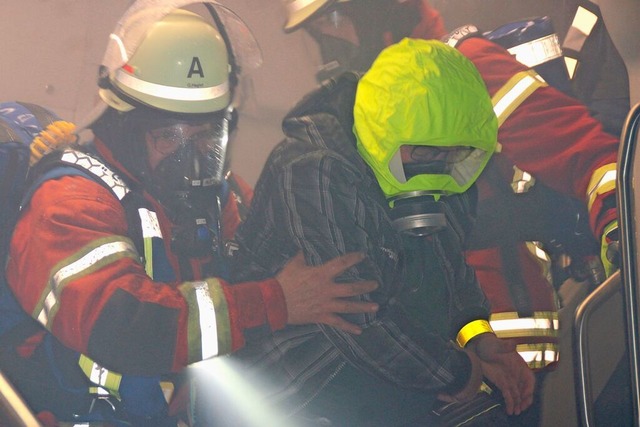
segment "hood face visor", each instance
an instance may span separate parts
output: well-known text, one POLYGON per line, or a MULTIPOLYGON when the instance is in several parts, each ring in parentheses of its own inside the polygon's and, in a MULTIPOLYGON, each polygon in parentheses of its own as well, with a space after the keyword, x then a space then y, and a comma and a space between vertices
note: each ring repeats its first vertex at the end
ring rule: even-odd
POLYGON ((436 194, 450 194, 464 191, 460 190, 469 182, 473 183, 477 177, 475 173, 484 169, 485 161, 491 154, 481 149, 467 146, 438 147, 434 146, 401 145, 389 161, 389 171, 391 175, 400 186, 414 179, 412 186, 418 187, 409 191, 426 191, 436 194))

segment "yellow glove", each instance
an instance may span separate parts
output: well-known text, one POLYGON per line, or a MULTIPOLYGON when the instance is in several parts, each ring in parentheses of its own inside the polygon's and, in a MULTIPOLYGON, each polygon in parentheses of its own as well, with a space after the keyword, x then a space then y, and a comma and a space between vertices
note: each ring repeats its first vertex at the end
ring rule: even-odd
POLYGON ((620 259, 619 236, 618 221, 614 220, 605 227, 601 241, 601 259, 604 267, 605 273, 607 277, 611 276, 620 266, 620 259))

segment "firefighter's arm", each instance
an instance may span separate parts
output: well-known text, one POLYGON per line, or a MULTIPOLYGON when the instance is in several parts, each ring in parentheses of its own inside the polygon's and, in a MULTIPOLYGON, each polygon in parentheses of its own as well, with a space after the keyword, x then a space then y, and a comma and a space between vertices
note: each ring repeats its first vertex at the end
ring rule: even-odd
POLYGON ((606 276, 609 277, 619 266, 619 236, 615 194, 617 173, 616 167, 616 163, 608 163, 594 170, 587 188, 587 205, 590 217, 590 223, 595 234, 599 239, 601 243, 601 260, 603 264, 606 276))
MULTIPOLYGON (((295 322, 333 321, 330 312, 370 311, 372 304, 343 304, 336 300, 343 293, 349 295, 363 291, 358 285, 333 284, 333 276, 360 259, 355 255, 317 268, 295 264, 277 278, 231 286, 216 278, 179 284, 153 281, 146 273, 133 244, 126 236, 127 222, 121 205, 104 187, 85 178, 69 176, 46 182, 34 195, 15 231, 7 274, 10 285, 23 307, 51 331, 67 346, 116 371, 132 374, 151 375, 179 370, 189 363, 235 350, 244 343, 244 331, 250 328, 263 328, 266 332, 285 326, 289 310, 295 322), (327 286, 331 291, 305 299, 306 287, 327 286), (312 311, 303 301, 322 302, 312 311)), ((375 288, 365 284, 364 292, 375 288)))

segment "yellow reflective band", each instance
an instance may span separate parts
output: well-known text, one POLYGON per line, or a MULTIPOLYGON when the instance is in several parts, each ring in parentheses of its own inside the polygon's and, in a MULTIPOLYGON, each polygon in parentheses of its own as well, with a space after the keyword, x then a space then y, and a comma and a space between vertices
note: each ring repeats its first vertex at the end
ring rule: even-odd
POLYGON ((461 328, 457 335, 456 340, 460 347, 465 347, 468 342, 473 338, 481 334, 488 333, 493 333, 493 329, 487 320, 474 320, 461 328))
POLYGON ((494 107, 494 111, 498 119, 498 126, 502 125, 513 111, 529 96, 540 87, 547 86, 546 82, 533 70, 528 70, 517 73, 501 88, 500 88, 492 98, 492 103, 494 107))
POLYGON ((95 388, 94 392, 98 394, 110 394, 118 398, 120 398, 118 390, 122 379, 122 375, 108 370, 96 363, 91 359, 83 354, 81 354, 78 363, 86 377, 93 383, 101 386, 95 388), (105 393, 105 388, 109 392, 105 393))
POLYGON ((56 266, 43 293, 42 299, 35 307, 33 315, 44 327, 49 327, 59 307, 58 298, 66 284, 77 278, 85 276, 113 262, 126 257, 139 260, 134 244, 128 239, 121 236, 109 236, 109 237, 97 240, 69 258, 64 260, 56 266))
POLYGON ((593 173, 587 189, 588 209, 590 210, 597 197, 605 193, 615 190, 617 175, 615 163, 610 163, 599 168, 593 173))
POLYGON ((562 53, 558 39, 557 34, 554 33, 529 42, 518 45, 508 49, 508 52, 515 56, 518 61, 527 66, 532 68, 562 56, 562 53))
POLYGON ((222 97, 229 92, 229 85, 227 81, 215 86, 203 88, 184 88, 162 85, 144 81, 121 70, 116 73, 115 79, 124 85, 146 95, 150 95, 158 98, 162 98, 170 100, 189 101, 203 101, 214 100, 222 97))
POLYGON ((294 0, 287 5, 287 8, 290 13, 296 12, 312 4, 318 0, 294 0))

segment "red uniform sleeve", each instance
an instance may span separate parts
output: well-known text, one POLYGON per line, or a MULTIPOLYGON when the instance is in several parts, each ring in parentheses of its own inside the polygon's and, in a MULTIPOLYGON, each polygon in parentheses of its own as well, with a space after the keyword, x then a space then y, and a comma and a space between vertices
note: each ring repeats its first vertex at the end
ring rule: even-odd
MULTIPOLYGON (((599 122, 590 115, 587 106, 551 87, 541 87, 529 96, 509 117, 499 129, 498 140, 502 147, 502 153, 517 166, 558 191, 588 202, 588 188, 594 175, 599 168, 616 164, 619 139, 605 132, 599 122)), ((483 38, 470 38, 463 41, 457 48, 476 65, 492 96, 515 74, 527 68, 501 47, 483 38)), ((613 190, 600 195, 590 210, 592 228, 598 237, 603 227, 616 216, 612 205, 603 206, 602 200, 613 195, 613 190)))
POLYGON ((217 349, 218 355, 240 348, 244 341, 243 333, 248 328, 263 327, 268 330, 283 328, 287 315, 282 290, 275 279, 230 286, 222 280, 212 278, 197 282, 167 283, 155 282, 146 273, 133 244, 127 237, 127 223, 121 203, 103 186, 82 177, 69 176, 45 182, 35 194, 16 227, 11 244, 7 276, 9 284, 23 307, 50 330, 65 345, 90 357, 107 368, 123 373, 153 375, 175 371, 209 354, 204 351, 205 343, 217 349), (215 313, 214 331, 204 329, 207 306, 215 313))
POLYGON ((443 18, 439 11, 433 7, 431 5, 427 0, 415 0, 418 4, 418 8, 420 12, 421 19, 418 25, 415 26, 411 33, 411 37, 429 40, 430 39, 440 39, 447 34, 443 18))

